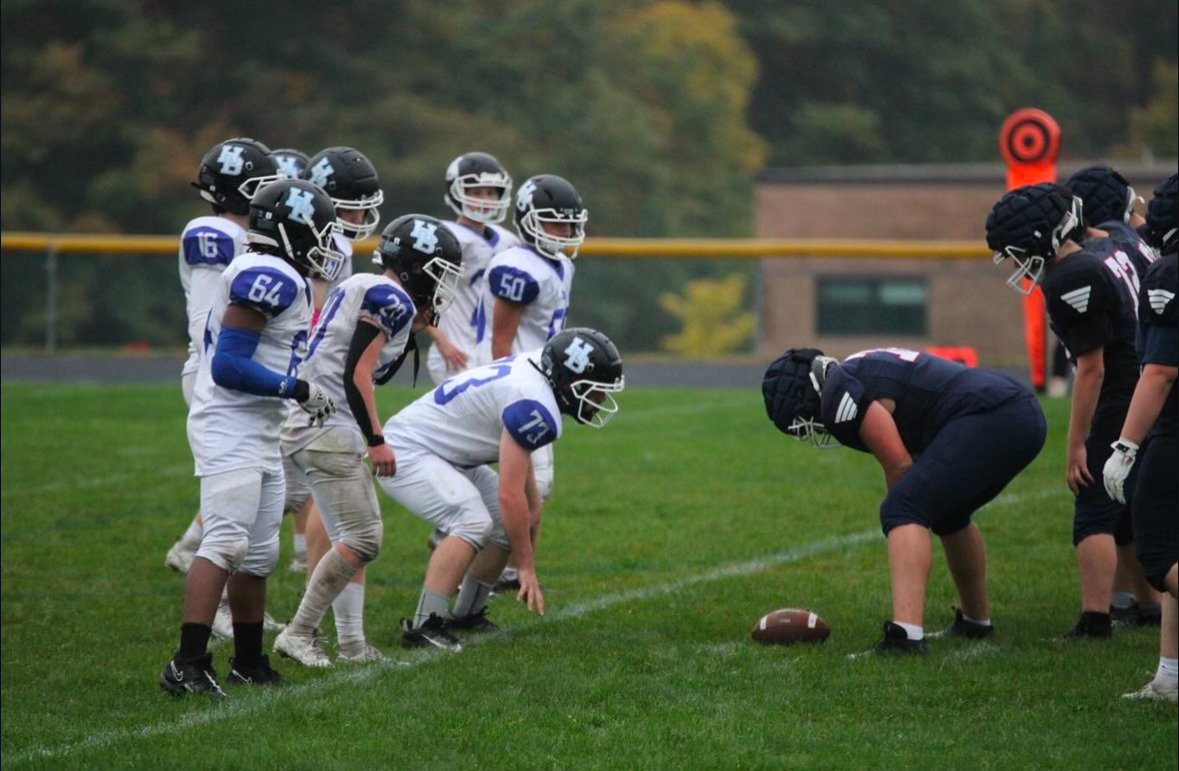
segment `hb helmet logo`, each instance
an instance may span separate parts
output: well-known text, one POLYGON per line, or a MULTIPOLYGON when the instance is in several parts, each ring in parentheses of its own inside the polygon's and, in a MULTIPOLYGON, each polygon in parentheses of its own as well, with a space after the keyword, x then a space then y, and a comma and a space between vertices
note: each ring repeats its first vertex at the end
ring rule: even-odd
POLYGON ((288 218, 294 221, 314 226, 313 214, 314 215, 313 192, 296 188, 291 188, 285 203, 290 210, 288 218))
POLYGON ((236 176, 242 173, 244 163, 242 157, 244 148, 236 145, 226 145, 222 147, 217 160, 221 167, 221 173, 230 176, 236 176))
POLYGON ((590 357, 593 351, 593 346, 579 337, 575 337, 570 344, 565 350, 566 358, 564 364, 565 367, 576 374, 584 374, 591 364, 590 357))
POLYGON ((276 162, 281 172, 286 176, 293 179, 297 179, 300 175, 298 167, 298 160, 292 156, 276 156, 276 162))
POLYGON ((413 249, 428 254, 433 254, 438 244, 438 238, 436 234, 437 229, 436 225, 415 219, 410 236, 414 239, 413 249))
POLYGON ((334 169, 327 157, 323 157, 311 170, 311 179, 312 183, 324 189, 328 180, 334 173, 334 169))
POLYGON ((516 206, 518 210, 522 211, 526 210, 537 187, 532 180, 528 180, 517 192, 516 201, 516 206))

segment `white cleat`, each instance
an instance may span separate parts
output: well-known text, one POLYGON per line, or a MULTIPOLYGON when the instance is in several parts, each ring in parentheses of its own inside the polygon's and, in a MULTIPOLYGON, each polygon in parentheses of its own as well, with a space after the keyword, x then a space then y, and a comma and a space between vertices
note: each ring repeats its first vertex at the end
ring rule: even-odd
POLYGON ((170 548, 167 553, 165 559, 165 566, 182 574, 187 574, 196 555, 196 551, 185 547, 182 540, 177 540, 170 548))
POLYGON ((292 558, 288 566, 288 572, 305 575, 307 572, 307 562, 305 554, 303 557, 296 556, 292 558))
POLYGON ((219 640, 232 640, 234 636, 232 614, 227 599, 223 596, 216 613, 212 626, 212 633, 215 638, 219 640))
POLYGON ((1175 702, 1179 701, 1179 680, 1172 680, 1168 683, 1159 681, 1157 677, 1148 683, 1139 690, 1134 692, 1123 694, 1122 699, 1136 699, 1175 702))
POLYGON ((332 662, 325 652, 317 645, 313 636, 309 635, 305 636, 294 634, 288 629, 284 629, 275 640, 273 650, 279 654, 305 666, 315 668, 328 668, 332 666, 332 662))
POLYGON ((264 613, 263 620, 263 631, 280 632, 287 628, 285 624, 278 622, 268 613, 264 613))
POLYGON ((388 657, 369 643, 364 642, 359 644, 340 647, 338 651, 338 660, 355 664, 369 664, 387 661, 388 657))

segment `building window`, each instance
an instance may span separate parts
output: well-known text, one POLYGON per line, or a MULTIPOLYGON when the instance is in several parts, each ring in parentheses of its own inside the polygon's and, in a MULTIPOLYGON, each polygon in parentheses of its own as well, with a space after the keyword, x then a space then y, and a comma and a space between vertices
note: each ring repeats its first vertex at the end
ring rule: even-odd
POLYGON ((928 294, 925 278, 912 277, 874 277, 831 276, 817 278, 818 295, 816 327, 818 335, 878 335, 891 334, 923 337, 927 331, 927 316, 928 294))

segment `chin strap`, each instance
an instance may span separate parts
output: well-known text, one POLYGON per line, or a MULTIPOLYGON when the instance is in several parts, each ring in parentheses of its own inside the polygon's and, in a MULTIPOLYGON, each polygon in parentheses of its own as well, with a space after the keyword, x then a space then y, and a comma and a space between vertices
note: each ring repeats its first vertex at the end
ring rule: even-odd
POLYGON ((411 334, 409 341, 403 353, 380 374, 374 381, 378 385, 383 385, 390 381, 400 369, 410 352, 413 351, 413 385, 415 388, 420 369, 420 350, 417 343, 417 339, 416 335, 411 334))

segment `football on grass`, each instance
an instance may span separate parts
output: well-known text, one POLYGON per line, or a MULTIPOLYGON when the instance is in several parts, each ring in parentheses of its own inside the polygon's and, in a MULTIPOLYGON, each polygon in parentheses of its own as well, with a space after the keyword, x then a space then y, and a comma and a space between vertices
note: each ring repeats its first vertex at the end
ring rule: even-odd
POLYGON ((820 616, 806 609, 787 608, 773 611, 760 618, 753 628, 751 633, 754 640, 760 643, 782 645, 798 643, 821 643, 830 636, 830 627, 820 616))

